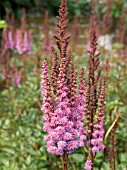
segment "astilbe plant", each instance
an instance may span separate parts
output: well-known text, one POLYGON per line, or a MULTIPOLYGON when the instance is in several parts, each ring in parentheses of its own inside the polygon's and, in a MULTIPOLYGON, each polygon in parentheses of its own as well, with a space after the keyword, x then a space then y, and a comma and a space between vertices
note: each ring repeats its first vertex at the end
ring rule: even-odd
POLYGON ((85 169, 88 170, 89 170, 93 169, 94 165, 94 155, 98 152, 104 150, 103 140, 104 134, 104 127, 103 129, 104 121, 104 113, 105 115, 104 109, 105 97, 106 79, 102 80, 102 78, 100 78, 101 70, 99 70, 98 71, 100 62, 99 57, 100 52, 97 52, 97 35, 96 30, 94 26, 94 24, 91 25, 91 30, 89 43, 88 54, 89 52, 88 69, 88 75, 85 90, 86 104, 85 111, 87 127, 86 126, 88 141, 87 143, 89 147, 89 153, 87 161, 85 165, 85 169))
POLYGON ((8 10, 6 8, 6 21, 8 25, 8 27, 3 29, 2 38, 2 45, 4 49, 18 50, 16 51, 20 54, 27 53, 25 54, 30 54, 31 52, 31 32, 28 28, 27 30, 26 23, 26 16, 25 9, 21 10, 23 11, 22 14, 23 14, 21 23, 21 27, 16 29, 15 30, 14 19, 14 15, 13 13, 11 19, 10 19, 9 16, 8 10), (11 21, 12 22, 9 22, 9 18, 11 21))
POLYGON ((2 48, 5 49, 12 49, 12 51, 15 47, 15 40, 14 42, 15 36, 15 29, 14 31, 15 23, 15 19, 14 14, 13 12, 10 18, 9 13, 9 12, 7 8, 5 8, 6 15, 5 20, 6 18, 6 22, 8 26, 8 27, 3 29, 2 36, 2 48))
MULTIPOLYGON (((6 10, 6 21, 8 25, 7 28, 4 28, 2 34, 2 46, 0 54, 1 55, 0 60, 0 62, 2 65, 0 72, 1 72, 5 81, 5 84, 10 85, 10 82, 12 82, 15 87, 16 85, 16 87, 20 84, 22 75, 24 74, 25 75, 22 70, 23 69, 18 68, 18 65, 17 67, 15 62, 13 66, 10 65, 11 61, 11 56, 10 49, 13 50, 17 50, 19 54, 29 54, 31 51, 31 33, 29 29, 27 29, 26 22, 26 16, 25 9, 23 9, 23 13, 22 20, 21 24, 20 29, 16 29, 15 26, 15 19, 14 14, 11 15, 11 19, 8 10, 9 9, 4 9, 6 10)), ((23 59, 23 56, 22 58, 24 66, 24 71, 25 69, 25 55, 23 59)), ((14 55, 14 57, 14 62, 16 59, 14 55)))
POLYGON ((77 80, 77 72, 74 67, 72 60, 71 51, 67 52, 68 43, 69 43, 70 36, 67 36, 65 31, 67 26, 68 21, 67 16, 67 7, 66 0, 62 0, 59 12, 57 28, 56 27, 57 33, 54 37, 59 51, 59 55, 52 46, 53 57, 54 56, 52 69, 51 72, 51 76, 49 76, 48 71, 48 66, 46 61, 43 62, 42 71, 42 78, 41 87, 42 95, 44 96, 43 101, 42 110, 44 113, 43 119, 44 121, 44 130, 49 134, 44 138, 47 143, 47 151, 54 154, 62 156, 63 168, 64 170, 68 170, 67 164, 68 158, 68 154, 74 152, 78 147, 82 147, 86 145, 89 147, 89 153, 87 161, 85 165, 85 170, 93 170, 94 164, 94 155, 98 152, 104 150, 103 140, 104 132, 104 113, 105 93, 106 79, 102 80, 100 77, 101 71, 97 71, 100 63, 99 58, 99 54, 97 51, 97 37, 95 28, 92 23, 88 51, 89 55, 88 66, 88 75, 86 83, 84 81, 84 69, 81 70, 80 75, 80 81, 78 85, 77 80), (85 117, 87 126, 84 129, 84 121, 85 117))
POLYGON ((26 12, 25 8, 23 8, 22 11, 22 16, 21 25, 19 29, 16 29, 16 36, 15 40, 16 48, 19 54, 25 54, 23 53, 27 54, 30 54, 31 52, 31 39, 32 37, 31 32, 27 27, 26 12))
POLYGON ((58 54, 52 46, 52 51, 54 56, 54 60, 52 69, 51 74, 52 82, 48 74, 48 68, 46 60, 43 62, 42 73, 42 81, 41 86, 43 97, 44 95, 42 109, 44 113, 43 119, 44 121, 44 130, 49 133, 45 138, 47 145, 47 151, 54 154, 62 156, 63 168, 65 170, 67 170, 67 166, 68 154, 73 153, 79 146, 84 146, 86 138, 86 133, 83 126, 84 114, 85 101, 84 94, 85 87, 83 75, 83 69, 81 72, 80 83, 78 87, 77 82, 77 73, 74 68, 73 64, 71 60, 71 52, 68 53, 67 50, 68 45, 70 36, 67 36, 65 30, 67 26, 68 19, 67 18, 67 7, 66 0, 62 0, 61 6, 60 6, 58 19, 60 24, 57 24, 57 35, 55 35, 56 43, 60 53, 60 57, 58 57, 58 54))

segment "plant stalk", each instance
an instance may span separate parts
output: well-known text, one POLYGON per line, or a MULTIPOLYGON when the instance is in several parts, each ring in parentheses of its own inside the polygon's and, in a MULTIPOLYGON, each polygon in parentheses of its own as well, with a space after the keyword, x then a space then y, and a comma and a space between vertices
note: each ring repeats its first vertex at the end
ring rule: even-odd
POLYGON ((65 153, 62 157, 62 164, 63 170, 68 170, 68 155, 66 154, 65 153))

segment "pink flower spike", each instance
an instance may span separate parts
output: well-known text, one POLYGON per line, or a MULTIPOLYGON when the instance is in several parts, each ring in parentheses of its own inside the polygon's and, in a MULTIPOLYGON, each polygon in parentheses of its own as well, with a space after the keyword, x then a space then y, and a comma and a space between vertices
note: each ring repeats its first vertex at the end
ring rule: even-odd
POLYGON ((9 30, 8 35, 8 41, 9 47, 10 49, 14 49, 15 47, 15 43, 13 35, 13 31, 11 30, 9 30))
POLYGON ((19 54, 22 54, 23 53, 22 46, 22 35, 20 34, 22 34, 20 30, 17 29, 16 32, 16 48, 19 54))

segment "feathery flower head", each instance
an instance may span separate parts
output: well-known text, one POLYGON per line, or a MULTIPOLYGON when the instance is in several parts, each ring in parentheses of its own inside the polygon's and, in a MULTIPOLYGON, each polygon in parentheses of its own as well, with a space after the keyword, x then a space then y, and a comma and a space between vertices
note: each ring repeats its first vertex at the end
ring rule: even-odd
POLYGON ((10 30, 8 32, 8 48, 13 49, 15 48, 15 41, 14 37, 13 32, 14 31, 10 30))
POLYGON ((102 150, 104 150, 103 140, 104 134, 104 126, 103 128, 104 122, 104 115, 105 87, 105 81, 104 79, 104 84, 100 76, 101 72, 99 69, 98 71, 100 62, 99 57, 100 53, 97 50, 97 44, 98 46, 97 39, 97 35, 95 26, 95 20, 94 17, 91 24, 90 35, 88 50, 89 55, 88 64, 88 76, 86 85, 85 90, 86 104, 85 111, 87 122, 86 120, 87 126, 87 128, 86 128, 88 136, 88 141, 87 143, 89 147, 89 156, 86 163, 86 169, 90 169, 87 167, 89 164, 90 161, 91 163, 91 169, 93 169, 93 164, 94 158, 93 154, 94 154, 102 150))
POLYGON ((69 41, 70 36, 67 36, 65 31, 67 24, 67 7, 66 0, 62 0, 59 12, 58 21, 59 19, 59 24, 57 24, 57 35, 53 37, 55 37, 57 46, 60 52, 60 59, 56 51, 52 46, 52 50, 54 58, 53 67, 52 66, 51 77, 52 80, 50 84, 47 68, 47 62, 45 61, 43 62, 42 71, 42 76, 41 89, 44 96, 43 101, 42 110, 44 113, 43 119, 44 121, 44 130, 48 132, 48 134, 45 138, 47 145, 47 151, 54 154, 58 155, 62 155, 71 153, 75 151, 79 147, 85 145, 86 133, 83 126, 85 101, 83 77, 81 75, 80 85, 78 89, 77 82, 77 73, 74 68, 73 64, 71 60, 71 52, 67 53, 67 49, 69 41))

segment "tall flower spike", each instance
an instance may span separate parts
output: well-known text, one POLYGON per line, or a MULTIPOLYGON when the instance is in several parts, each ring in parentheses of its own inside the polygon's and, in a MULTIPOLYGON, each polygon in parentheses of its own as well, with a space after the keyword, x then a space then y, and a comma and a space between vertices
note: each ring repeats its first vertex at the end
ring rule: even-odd
POLYGON ((15 41, 14 37, 13 30, 9 30, 8 33, 8 45, 10 49, 14 49, 15 47, 15 41))
POLYGON ((65 34, 65 30, 67 26, 68 21, 67 17, 68 15, 67 10, 67 6, 66 2, 67 4, 66 0, 62 0, 62 1, 59 11, 59 16, 57 16, 57 17, 59 21, 58 25, 57 23, 57 28, 56 28, 58 35, 54 36, 55 40, 56 38, 56 43, 58 48, 60 51, 61 58, 62 57, 66 57, 66 55, 68 44, 70 37, 71 36, 66 36, 65 34))
POLYGON ((104 131, 103 125, 104 123, 104 114, 105 88, 105 84, 106 83, 102 84, 102 80, 100 80, 100 76, 101 72, 102 71, 98 70, 100 62, 99 57, 100 53, 98 52, 97 51, 97 44, 98 46, 97 39, 97 35, 96 30, 94 26, 94 21, 91 26, 90 38, 89 43, 88 51, 89 55, 88 64, 88 76, 86 85, 85 89, 86 105, 85 111, 86 111, 87 126, 86 131, 87 129, 88 136, 89 156, 85 166, 86 170, 93 170, 94 164, 94 154, 104 149, 103 141, 104 131), (99 81, 100 83, 100 88, 99 85, 99 81), (99 101, 98 99, 99 97, 99 101), (97 120, 96 118, 97 116, 97 120))
POLYGON ((76 72, 71 59, 71 52, 67 53, 67 48, 70 36, 67 36, 65 31, 67 24, 67 7, 66 0, 62 0, 59 12, 58 21, 59 19, 59 24, 57 24, 57 35, 53 37, 55 37, 57 46, 60 52, 60 56, 58 59, 58 54, 54 48, 52 48, 54 59, 53 65, 51 73, 51 79, 52 79, 51 83, 52 87, 50 88, 48 75, 47 74, 47 65, 45 62, 43 63, 42 84, 42 94, 44 95, 42 109, 44 113, 43 119, 44 121, 44 130, 48 132, 48 134, 45 138, 47 145, 47 151, 53 154, 62 155, 63 160, 63 164, 64 170, 67 170, 67 155, 75 151, 79 146, 84 146, 86 138, 86 134, 83 126, 84 114, 84 99, 85 101, 84 90, 83 78, 82 76, 79 90, 77 83, 77 70, 76 72), (55 95, 52 95, 52 91, 53 91, 55 95), (47 95, 47 91, 48 93, 50 95, 47 95))
POLYGON ((82 67, 80 74, 80 78, 79 89, 79 93, 77 97, 77 103, 78 101, 76 108, 77 106, 77 113, 78 111, 77 119, 82 122, 81 126, 79 126, 79 130, 78 128, 80 139, 80 146, 83 147, 86 143, 86 129, 84 129, 84 123, 85 113, 84 111, 86 106, 85 91, 86 86, 85 88, 84 74, 84 70, 82 67))
POLYGON ((52 114, 53 110, 53 107, 52 94, 49 81, 48 70, 48 66, 46 61, 43 62, 42 71, 42 75, 41 90, 43 96, 44 96, 43 100, 43 104, 41 110, 44 111, 45 115, 44 113, 43 119, 45 120, 44 126, 44 130, 48 132, 49 131, 51 130, 50 123, 51 116, 54 114, 52 114))
POLYGON ((104 127, 103 129, 104 122, 104 118, 105 110, 104 112, 105 96, 105 87, 106 89, 105 81, 102 85, 102 81, 100 78, 100 88, 99 97, 98 110, 97 121, 94 125, 94 129, 92 135, 93 138, 92 138, 91 142, 93 146, 92 148, 92 152, 95 153, 100 152, 98 151, 103 151, 105 147, 103 144, 104 132, 104 127))
POLYGON ((22 54, 23 52, 22 48, 23 44, 22 46, 22 41, 23 37, 22 39, 22 33, 20 29, 17 29, 16 32, 16 48, 19 54, 22 54))
POLYGON ((22 51, 29 54, 31 53, 31 31, 30 30, 26 30, 25 32, 24 30, 23 41, 22 39, 23 43, 22 51))

